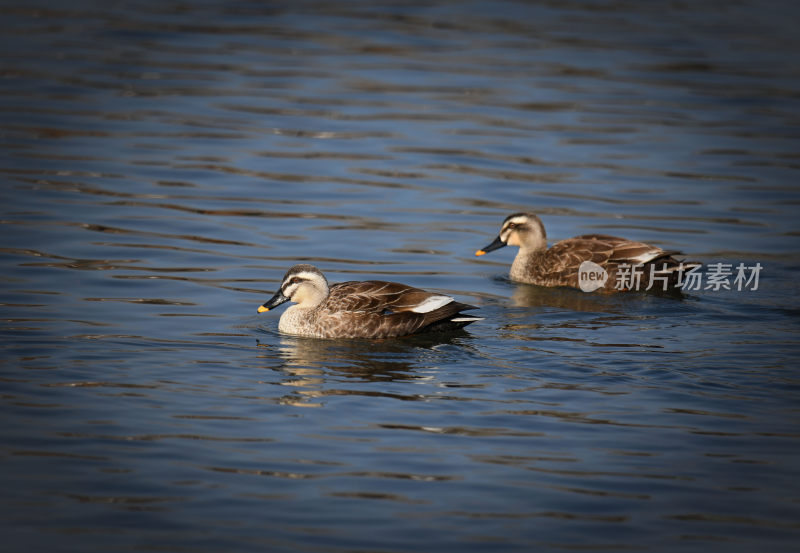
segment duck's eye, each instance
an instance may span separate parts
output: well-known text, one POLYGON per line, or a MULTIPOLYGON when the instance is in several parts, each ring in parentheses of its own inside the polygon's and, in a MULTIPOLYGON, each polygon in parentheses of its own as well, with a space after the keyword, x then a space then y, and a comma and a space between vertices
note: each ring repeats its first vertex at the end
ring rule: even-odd
POLYGON ((300 282, 301 280, 301 279, 297 277, 293 277, 289 280, 289 284, 296 284, 300 282))
POLYGON ((517 223, 512 223, 514 222, 510 223, 507 226, 508 229, 513 229, 517 227, 517 223))

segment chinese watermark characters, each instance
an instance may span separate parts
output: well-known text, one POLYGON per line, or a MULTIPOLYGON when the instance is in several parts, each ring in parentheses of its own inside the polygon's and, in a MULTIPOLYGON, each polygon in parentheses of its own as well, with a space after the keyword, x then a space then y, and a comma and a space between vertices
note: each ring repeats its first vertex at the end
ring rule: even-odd
MULTIPOLYGON (((746 291, 756 291, 759 287, 759 279, 763 266, 757 262, 752 265, 717 262, 704 266, 698 263, 690 263, 668 266, 664 264, 660 267, 655 264, 646 265, 620 264, 617 269, 614 287, 617 290, 644 291, 655 290, 667 291, 672 281, 675 288, 684 291, 698 291, 702 290, 717 291, 725 290, 746 291)), ((580 265, 578 275, 579 287, 585 292, 590 292, 603 287, 609 278, 607 271, 599 265, 590 261, 585 261, 580 265)))
POLYGON ((707 270, 705 274, 705 285, 703 281, 703 274, 700 270, 702 266, 698 265, 682 275, 680 288, 685 291, 708 290, 716 291, 723 290, 734 290, 738 291, 749 290, 754 291, 759 289, 759 277, 763 266, 758 262, 748 267, 744 263, 740 263, 734 268, 733 264, 723 263, 712 263, 707 265, 707 270))
POLYGON ((667 290, 672 275, 677 275, 677 282, 675 287, 683 291, 690 291, 709 290, 713 291, 728 290, 742 291, 747 290, 753 291, 758 290, 760 273, 763 267, 759 262, 749 266, 742 263, 736 265, 719 262, 708 264, 703 272, 703 265, 695 263, 670 267, 665 264, 660 268, 653 264, 647 266, 647 270, 642 266, 627 264, 621 264, 618 268, 616 279, 615 288, 619 290, 667 290))

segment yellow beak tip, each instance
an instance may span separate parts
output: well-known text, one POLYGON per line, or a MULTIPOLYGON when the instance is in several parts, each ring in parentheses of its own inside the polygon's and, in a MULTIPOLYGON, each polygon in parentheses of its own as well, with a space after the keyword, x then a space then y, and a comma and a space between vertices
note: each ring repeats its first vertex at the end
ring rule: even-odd
POLYGON ((475 256, 481 256, 487 254, 485 253, 488 253, 483 250, 479 250, 475 252, 475 256))
POLYGON ((270 310, 268 309, 270 308, 265 307, 262 305, 258 307, 257 311, 258 313, 262 313, 270 310))

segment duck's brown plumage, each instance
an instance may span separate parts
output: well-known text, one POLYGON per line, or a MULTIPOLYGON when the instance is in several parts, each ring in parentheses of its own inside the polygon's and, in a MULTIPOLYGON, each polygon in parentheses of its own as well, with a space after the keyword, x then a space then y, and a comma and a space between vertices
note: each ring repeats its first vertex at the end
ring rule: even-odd
MULTIPOLYGON (((603 289, 610 292, 629 290, 624 287, 618 287, 618 274, 621 266, 635 267, 642 276, 641 291, 647 287, 652 270, 654 276, 667 278, 667 288, 674 288, 678 283, 681 273, 697 265, 696 263, 685 263, 673 258, 680 252, 667 250, 648 244, 605 234, 586 234, 563 240, 548 248, 543 224, 535 214, 517 213, 506 218, 499 235, 494 242, 475 254, 480 255, 507 245, 515 245, 521 247, 510 269, 510 279, 520 282, 552 287, 558 286, 579 287, 579 267, 585 261, 593 261, 609 274, 603 289)), ((660 280, 653 283, 659 289, 664 288, 660 280)))
POLYGON ((349 281, 328 286, 321 272, 311 265, 298 265, 291 268, 284 278, 280 291, 259 310, 269 309, 289 299, 298 301, 300 305, 290 307, 281 317, 279 329, 285 333, 322 338, 390 338, 430 331, 455 329, 481 319, 460 313, 477 307, 455 301, 448 296, 423 290, 395 282, 375 281, 349 281))
MULTIPOLYGON (((411 310, 432 298, 444 296, 398 283, 381 281, 350 281, 332 285, 327 299, 319 306, 316 317, 323 324, 317 325, 330 337, 360 337, 383 338, 409 335, 428 330, 437 323, 444 326, 463 311, 477 308, 470 305, 453 301, 426 313, 421 313, 411 310)), ((452 327, 456 328, 463 325, 452 323, 452 327)), ((477 318, 469 317, 469 322, 473 322, 477 318)))

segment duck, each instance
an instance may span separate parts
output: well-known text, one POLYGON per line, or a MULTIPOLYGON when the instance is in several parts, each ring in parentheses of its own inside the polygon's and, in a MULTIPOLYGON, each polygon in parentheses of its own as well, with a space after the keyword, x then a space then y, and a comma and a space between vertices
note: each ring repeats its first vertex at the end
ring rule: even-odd
POLYGON ((400 337, 424 332, 456 330, 483 318, 461 313, 478 307, 455 301, 452 297, 398 283, 375 280, 342 282, 329 285, 325 276, 317 267, 307 264, 296 264, 288 270, 282 280, 279 290, 267 301, 257 309, 258 313, 267 312, 289 301, 296 303, 282 313, 278 326, 280 332, 292 335, 317 338, 340 339, 362 338, 379 339, 400 337))
POLYGON ((506 246, 518 246, 519 250, 510 268, 509 276, 513 281, 547 287, 570 287, 590 291, 601 289, 605 292, 644 291, 651 288, 655 291, 679 290, 684 274, 699 267, 699 263, 682 261, 675 258, 680 252, 673 250, 665 250, 657 246, 605 234, 587 234, 559 241, 548 248, 544 225, 537 215, 523 212, 510 215, 504 220, 499 234, 492 243, 474 253, 478 257, 506 246), (597 270, 598 279, 592 286, 582 282, 581 275, 586 267, 597 270))

